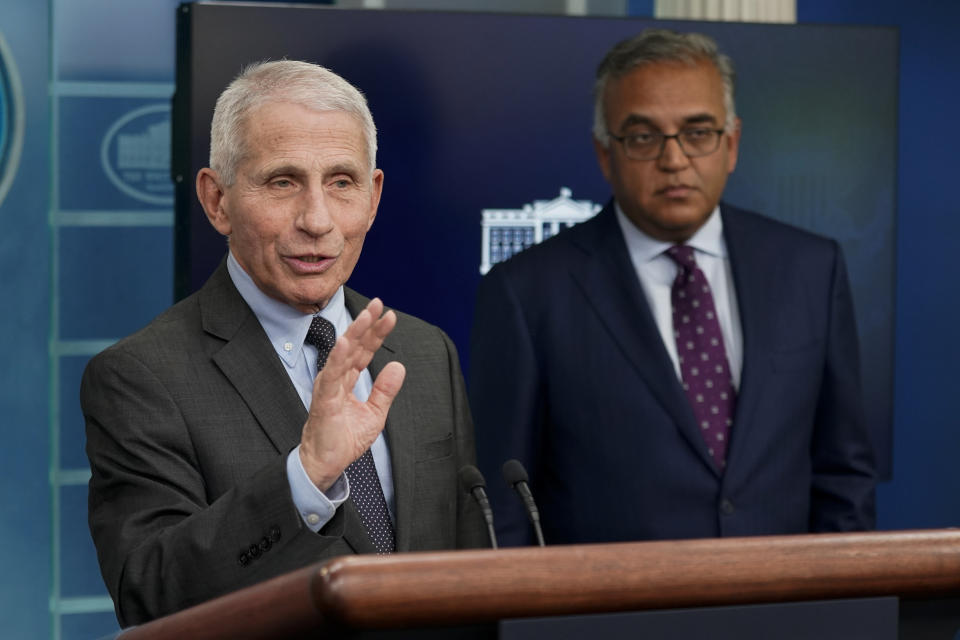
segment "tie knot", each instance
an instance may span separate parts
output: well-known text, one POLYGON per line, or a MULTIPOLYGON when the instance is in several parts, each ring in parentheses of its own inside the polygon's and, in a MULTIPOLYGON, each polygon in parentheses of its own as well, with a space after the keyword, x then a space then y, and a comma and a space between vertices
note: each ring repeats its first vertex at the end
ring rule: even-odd
POLYGON ((334 325, 328 320, 319 315, 315 315, 312 320, 306 336, 305 341, 318 349, 318 370, 322 368, 326 360, 336 341, 336 331, 334 325))
POLYGON ((693 270, 697 268, 696 261, 694 255, 694 249, 686 245, 675 245, 667 249, 665 253, 681 267, 689 270, 693 270))

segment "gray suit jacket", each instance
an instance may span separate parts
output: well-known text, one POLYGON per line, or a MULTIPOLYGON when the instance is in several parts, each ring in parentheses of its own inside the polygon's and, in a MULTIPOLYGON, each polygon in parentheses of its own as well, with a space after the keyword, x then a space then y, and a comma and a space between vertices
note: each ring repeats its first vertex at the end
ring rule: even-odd
MULTIPOLYGON (((80 387, 92 474, 89 490, 89 522, 103 575, 122 625, 137 624, 332 556, 375 551, 350 500, 317 535, 303 524, 290 495, 285 463, 288 452, 298 444, 307 412, 254 314, 243 301, 222 264, 200 291, 172 307, 143 329, 91 359, 80 387)), ((456 479, 461 465, 474 463, 473 429, 454 345, 440 329, 398 312, 398 324, 368 367, 373 377, 392 359, 406 365, 406 380, 391 409, 385 429, 394 475, 398 551, 485 546, 485 529, 480 511, 456 479)), ((356 316, 368 300, 347 288, 346 307, 356 316)))

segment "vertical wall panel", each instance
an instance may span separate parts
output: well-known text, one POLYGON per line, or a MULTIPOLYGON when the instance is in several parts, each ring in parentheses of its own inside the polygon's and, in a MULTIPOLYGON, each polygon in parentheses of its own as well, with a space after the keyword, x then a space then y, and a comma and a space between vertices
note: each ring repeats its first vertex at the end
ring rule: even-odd
POLYGON ((54 133, 49 181, 52 195, 50 210, 53 273, 49 290, 51 306, 50 372, 53 385, 50 427, 51 441, 50 459, 53 579, 49 590, 51 637, 69 639, 101 636, 117 629, 112 604, 100 577, 86 516, 88 468, 83 448, 83 428, 78 401, 79 381, 86 361, 105 346, 143 326, 172 301, 172 185, 169 178, 170 100, 173 90, 176 0, 140 0, 135 3, 119 3, 108 0, 53 0, 50 19, 52 28, 51 126, 54 133))
POLYGON ((5 560, 0 585, 0 638, 43 638, 49 635, 48 597, 50 589, 50 495, 47 473, 49 450, 48 412, 49 402, 47 342, 49 335, 50 240, 47 223, 49 146, 47 85, 48 69, 48 3, 29 0, 4 0, 0 5, 0 137, 6 141, 15 138, 17 117, 22 127, 18 156, 6 143, 0 151, 0 182, 9 187, 0 203, 0 363, 0 546, 5 560))

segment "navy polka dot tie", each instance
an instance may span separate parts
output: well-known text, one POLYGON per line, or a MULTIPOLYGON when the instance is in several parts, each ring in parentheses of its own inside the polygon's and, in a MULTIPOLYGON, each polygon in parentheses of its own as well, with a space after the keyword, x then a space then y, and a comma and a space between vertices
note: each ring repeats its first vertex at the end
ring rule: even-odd
MULTIPOLYGON (((395 533, 371 452, 369 448, 356 460, 349 465, 345 471, 350 483, 350 496, 373 543, 379 554, 395 552, 395 533)), ((323 367, 336 341, 336 332, 332 323, 317 314, 311 322, 305 341, 318 349, 317 364, 318 373, 323 367)))
POLYGON ((684 391, 689 400, 708 451, 719 469, 725 468, 730 431, 733 421, 736 399, 730 370, 712 294, 708 282, 696 263, 692 246, 672 246, 665 253, 678 264, 678 272, 673 284, 671 294, 673 326, 684 391))

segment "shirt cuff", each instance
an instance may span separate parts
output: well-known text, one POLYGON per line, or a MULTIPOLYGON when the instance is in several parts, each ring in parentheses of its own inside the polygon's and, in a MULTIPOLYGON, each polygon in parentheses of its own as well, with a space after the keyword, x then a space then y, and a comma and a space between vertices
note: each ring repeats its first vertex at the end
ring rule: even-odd
POLYGON ((309 529, 316 533, 333 517, 337 508, 346 501, 349 496, 349 483, 345 474, 341 474, 331 487, 325 493, 319 490, 306 473, 299 455, 299 445, 289 453, 287 460, 287 474, 293 501, 303 521, 309 529))

